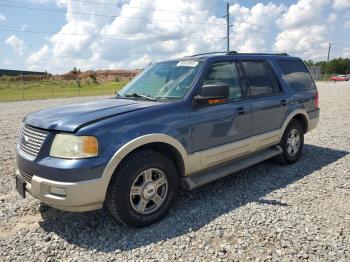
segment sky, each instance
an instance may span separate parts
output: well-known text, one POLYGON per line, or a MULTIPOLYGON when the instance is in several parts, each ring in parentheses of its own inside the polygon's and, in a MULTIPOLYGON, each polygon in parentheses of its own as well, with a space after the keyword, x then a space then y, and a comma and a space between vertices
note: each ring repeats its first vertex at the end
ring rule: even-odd
MULTIPOLYGON (((101 69, 129 69, 142 68, 149 63, 203 52, 220 51, 226 50, 226 6, 226 1, 218 0, 0 0, 0 68, 24 70, 47 71, 51 73, 65 73, 75 66, 83 71, 101 69)), ((331 43, 331 58, 342 57, 350 58, 350 0, 287 0, 283 1, 247 0, 229 1, 230 26, 230 49, 240 52, 286 52, 306 60, 311 59, 317 61, 327 59, 328 43, 331 43)))

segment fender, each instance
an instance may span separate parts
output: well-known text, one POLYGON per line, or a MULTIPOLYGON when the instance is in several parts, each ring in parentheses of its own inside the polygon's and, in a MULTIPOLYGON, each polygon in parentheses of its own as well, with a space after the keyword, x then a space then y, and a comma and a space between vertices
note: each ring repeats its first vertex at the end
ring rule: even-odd
POLYGON ((131 152, 140 146, 145 145, 151 143, 159 142, 167 144, 175 148, 180 154, 182 158, 184 163, 185 173, 187 173, 189 169, 189 160, 188 155, 184 147, 179 141, 172 137, 168 135, 160 133, 156 133, 152 134, 149 134, 138 137, 124 144, 121 148, 117 150, 106 166, 104 170, 101 178, 106 184, 106 191, 110 180, 114 172, 123 159, 131 152))

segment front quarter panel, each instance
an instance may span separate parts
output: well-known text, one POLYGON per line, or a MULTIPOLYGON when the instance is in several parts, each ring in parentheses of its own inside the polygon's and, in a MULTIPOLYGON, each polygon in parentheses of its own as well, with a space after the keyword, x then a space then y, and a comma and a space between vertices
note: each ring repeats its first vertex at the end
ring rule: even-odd
POLYGON ((99 157, 103 159, 103 162, 108 163, 110 160, 119 149, 129 142, 143 136, 153 134, 163 134, 175 140, 187 154, 191 149, 191 141, 189 127, 188 112, 185 101, 177 101, 179 102, 165 103, 161 104, 161 105, 118 116, 98 122, 80 129, 77 133, 77 135, 92 135, 96 136, 99 142, 99 157))

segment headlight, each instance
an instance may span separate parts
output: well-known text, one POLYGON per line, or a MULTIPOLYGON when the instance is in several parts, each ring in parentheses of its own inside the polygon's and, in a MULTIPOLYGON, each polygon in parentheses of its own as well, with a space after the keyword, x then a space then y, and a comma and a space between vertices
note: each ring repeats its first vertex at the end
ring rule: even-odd
POLYGON ((57 134, 55 137, 50 150, 50 156, 54 157, 71 159, 86 158, 98 156, 98 142, 96 138, 92 136, 79 136, 67 134, 57 134))

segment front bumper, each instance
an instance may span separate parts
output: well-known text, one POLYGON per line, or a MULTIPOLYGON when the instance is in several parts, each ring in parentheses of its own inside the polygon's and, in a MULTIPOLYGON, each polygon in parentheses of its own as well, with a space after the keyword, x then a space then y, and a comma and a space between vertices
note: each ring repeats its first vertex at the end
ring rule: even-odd
POLYGON ((39 200, 46 204, 61 210, 76 212, 80 212, 94 210, 102 208, 105 197, 106 185, 101 179, 96 179, 79 182, 60 182, 46 179, 33 175, 30 182, 21 174, 17 168, 16 175, 22 177, 22 179, 26 181, 26 191, 39 200), (52 188, 64 189, 65 195, 52 194, 52 188))

